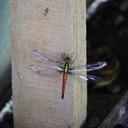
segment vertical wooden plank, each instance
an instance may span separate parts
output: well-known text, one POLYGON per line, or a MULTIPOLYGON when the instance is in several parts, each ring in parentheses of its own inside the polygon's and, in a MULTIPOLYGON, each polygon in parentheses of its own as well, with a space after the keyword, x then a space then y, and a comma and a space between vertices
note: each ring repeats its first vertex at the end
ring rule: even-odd
MULTIPOLYGON (((75 43, 76 47, 75 49, 76 53, 76 58, 75 56, 76 61, 76 65, 78 65, 85 64, 86 58, 86 31, 85 24, 86 19, 85 15, 86 13, 85 9, 86 5, 85 6, 86 0, 74 0, 73 12, 74 17, 73 20, 74 25, 73 28, 73 42, 75 43)), ((84 122, 85 118, 87 113, 86 114, 87 98, 87 91, 86 82, 80 83, 80 81, 78 80, 73 82, 74 86, 73 84, 74 92, 74 97, 73 101, 74 105, 74 110, 73 110, 75 126, 73 127, 79 128, 81 123, 84 122)))
POLYGON ((32 57, 32 51, 37 50, 50 57, 56 60, 62 60, 62 56, 64 53, 69 56, 76 59, 72 65, 86 64, 86 47, 85 14, 85 0, 33 0, 11 0, 12 16, 12 30, 11 34, 12 40, 12 60, 13 90, 14 112, 14 120, 15 128, 75 128, 79 128, 82 123, 86 117, 86 111, 87 97, 86 82, 80 81, 75 77, 69 76, 64 99, 61 99, 61 91, 62 75, 55 73, 51 74, 47 72, 41 75, 41 76, 29 70, 29 65, 33 64, 48 67, 51 65, 48 63, 42 63, 35 61, 32 57))

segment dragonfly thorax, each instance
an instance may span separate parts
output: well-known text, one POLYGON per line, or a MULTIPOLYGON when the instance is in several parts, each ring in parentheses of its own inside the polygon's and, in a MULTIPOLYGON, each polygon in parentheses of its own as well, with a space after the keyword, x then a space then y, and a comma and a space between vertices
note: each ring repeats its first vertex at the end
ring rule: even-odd
POLYGON ((65 62, 64 67, 64 72, 67 73, 69 68, 69 63, 67 62, 65 62))
POLYGON ((71 58, 70 57, 66 57, 65 59, 64 57, 64 63, 65 61, 64 66, 64 72, 67 73, 69 69, 71 62, 71 58))

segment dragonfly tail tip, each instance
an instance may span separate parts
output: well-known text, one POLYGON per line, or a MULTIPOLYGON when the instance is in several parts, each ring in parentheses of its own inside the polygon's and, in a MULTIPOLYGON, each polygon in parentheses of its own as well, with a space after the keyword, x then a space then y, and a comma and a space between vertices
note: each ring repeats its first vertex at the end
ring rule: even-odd
POLYGON ((64 99, 64 95, 62 95, 61 98, 64 99))

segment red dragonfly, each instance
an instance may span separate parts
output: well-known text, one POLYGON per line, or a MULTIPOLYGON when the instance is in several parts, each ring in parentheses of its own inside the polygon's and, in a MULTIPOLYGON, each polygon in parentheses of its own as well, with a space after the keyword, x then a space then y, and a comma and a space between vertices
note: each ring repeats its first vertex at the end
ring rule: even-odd
POLYGON ((69 57, 68 56, 64 57, 63 62, 57 61, 53 59, 48 57, 41 53, 36 50, 33 50, 33 55, 37 61, 38 60, 42 62, 42 63, 47 62, 51 64, 53 66, 49 66, 49 68, 39 66, 35 65, 30 65, 30 69, 38 74, 41 74, 45 72, 47 73, 50 72, 55 72, 53 73, 58 72, 63 73, 62 88, 62 92, 61 96, 62 100, 64 97, 65 90, 67 82, 68 76, 68 74, 72 74, 71 75, 75 74, 80 78, 87 81, 88 80, 94 81, 98 81, 102 79, 101 78, 97 76, 91 75, 86 75, 87 72, 89 72, 97 70, 104 68, 107 64, 105 61, 101 61, 96 63, 90 64, 71 67, 71 65, 73 62, 73 60, 69 57))

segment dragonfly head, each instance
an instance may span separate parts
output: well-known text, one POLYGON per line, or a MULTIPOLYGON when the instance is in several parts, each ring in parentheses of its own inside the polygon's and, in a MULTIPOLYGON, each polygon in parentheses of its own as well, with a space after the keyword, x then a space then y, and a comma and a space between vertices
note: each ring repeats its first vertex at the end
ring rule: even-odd
POLYGON ((74 62, 74 58, 72 54, 66 53, 62 53, 61 56, 61 58, 64 63, 68 63, 70 65, 74 62))
POLYGON ((71 58, 69 57, 65 57, 67 58, 64 58, 65 63, 69 64, 68 65, 68 67, 71 62, 71 58))

